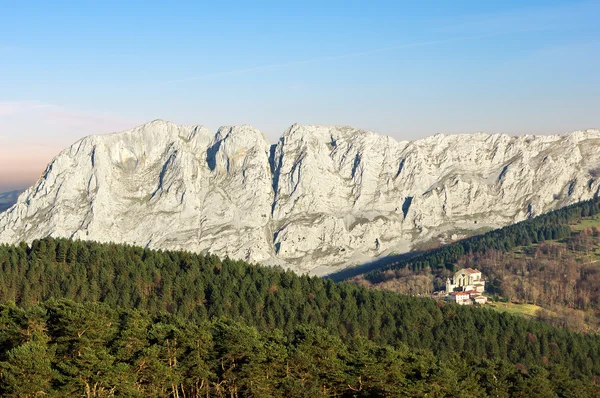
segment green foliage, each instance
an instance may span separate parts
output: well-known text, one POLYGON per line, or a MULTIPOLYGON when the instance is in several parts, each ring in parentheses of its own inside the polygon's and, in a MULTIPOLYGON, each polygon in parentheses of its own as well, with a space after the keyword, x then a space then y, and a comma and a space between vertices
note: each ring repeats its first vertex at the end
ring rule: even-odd
MULTIPOLYGON (((406 396, 481 396, 521 382, 514 370, 517 363, 525 369, 560 370, 579 386, 591 386, 590 379, 600 374, 600 337, 585 335, 481 308, 467 308, 325 280, 208 255, 152 250, 129 246, 46 238, 28 245, 0 246, 0 302, 15 302, 0 307, 0 360, 6 375, 16 374, 15 361, 7 354, 33 340, 45 347, 51 362, 51 388, 68 395, 83 393, 98 397, 117 393, 128 396, 190 396, 190 390, 237 396, 396 396, 401 387, 406 396), (485 366, 492 358, 513 371, 499 386, 490 381, 484 392, 476 387, 485 374, 472 375, 471 366, 485 366)), ((46 388, 47 367, 22 368, 46 388)), ((16 395, 37 393, 25 390, 16 395)))
POLYGON ((22 397, 33 397, 42 395, 50 389, 50 384, 55 376, 51 365, 54 358, 53 352, 46 346, 45 342, 33 341, 29 341, 12 349, 5 353, 7 361, 0 363, 0 367, 2 376, 2 386, 3 393, 9 396, 22 397))
POLYGON ((590 381, 570 379, 565 369, 559 366, 527 368, 496 359, 465 360, 457 356, 442 361, 427 350, 412 350, 402 344, 395 347, 380 345, 361 337, 351 338, 346 342, 319 327, 299 326, 288 339, 280 329, 260 333, 257 329, 226 318, 191 323, 180 317, 166 314, 154 316, 135 310, 122 310, 92 303, 79 304, 66 300, 52 300, 26 309, 18 309, 12 304, 0 305, 5 325, 2 345, 15 347, 0 353, 0 395, 5 396, 32 397, 41 396, 76 396, 99 397, 115 396, 144 397, 401 397, 499 397, 525 396, 598 397, 598 392, 590 381), (23 324, 40 325, 31 341, 20 341, 23 324), (75 320, 89 322, 84 326, 77 324, 67 327, 75 320))

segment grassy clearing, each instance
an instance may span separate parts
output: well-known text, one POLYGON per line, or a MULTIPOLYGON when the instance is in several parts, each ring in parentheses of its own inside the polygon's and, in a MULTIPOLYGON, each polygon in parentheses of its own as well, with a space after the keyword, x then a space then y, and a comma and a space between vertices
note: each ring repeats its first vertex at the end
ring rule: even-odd
POLYGON ((580 231, 587 228, 598 227, 600 227, 600 216, 594 216, 596 217, 586 218, 582 220, 578 223, 574 225, 571 226, 574 231, 580 231))
POLYGON ((537 318, 537 311, 543 308, 544 312, 542 316, 542 320, 549 321, 551 325, 568 328, 579 332, 586 333, 595 332, 597 334, 600 330, 599 324, 595 314, 591 315, 581 310, 577 310, 566 307, 562 307, 554 311, 531 304, 527 304, 492 302, 487 305, 487 307, 499 312, 504 312, 530 319, 537 318))
POLYGON ((531 304, 505 303, 501 302, 497 302, 493 303, 489 303, 487 306, 499 312, 507 312, 512 314, 524 316, 529 317, 535 317, 538 310, 542 309, 542 307, 531 304))

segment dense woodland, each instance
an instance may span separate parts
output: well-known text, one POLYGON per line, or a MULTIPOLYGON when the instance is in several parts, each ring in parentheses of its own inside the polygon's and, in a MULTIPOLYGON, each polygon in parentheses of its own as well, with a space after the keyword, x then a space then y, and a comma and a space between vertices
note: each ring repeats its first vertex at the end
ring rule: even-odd
POLYGON ((528 367, 496 359, 483 358, 467 360, 454 356, 441 361, 429 351, 409 349, 405 344, 380 345, 359 336, 343 340, 324 329, 307 325, 299 326, 289 335, 278 329, 261 332, 243 323, 222 318, 194 323, 173 315, 152 316, 136 310, 116 310, 99 303, 78 304, 67 300, 53 300, 23 309, 10 304, 0 305, 0 395, 5 396, 30 397, 39 396, 134 397, 369 397, 599 397, 598 387, 588 381, 574 380, 563 367, 552 364, 528 367))
MULTIPOLYGON (((38 314, 31 327, 44 331, 45 350, 50 350, 51 388, 62 391, 69 378, 80 379, 97 373, 105 358, 110 367, 136 366, 140 353, 118 359, 114 328, 121 328, 123 316, 111 312, 141 310, 148 329, 161 319, 187 327, 213 330, 216 319, 254 334, 265 350, 274 332, 285 346, 286 356, 295 354, 298 332, 320 333, 319 341, 328 336, 339 346, 340 367, 360 372, 325 370, 329 377, 340 376, 335 383, 321 381, 321 364, 313 358, 304 359, 311 370, 298 377, 323 395, 370 396, 398 395, 384 390, 355 391, 368 377, 361 374, 363 366, 344 355, 354 355, 353 344, 367 344, 374 350, 389 350, 390 345, 401 352, 389 351, 394 355, 424 356, 423 374, 413 376, 433 388, 443 388, 439 395, 456 396, 447 389, 489 377, 479 373, 490 367, 501 367, 496 376, 515 389, 530 377, 539 377, 558 394, 564 387, 552 384, 569 377, 580 388, 596 391, 593 383, 600 374, 600 337, 594 334, 582 334, 482 308, 468 308, 345 284, 226 259, 183 252, 163 252, 128 246, 47 238, 33 242, 31 246, 0 246, 0 301, 16 303, 4 306, 4 330, 18 330, 26 336, 31 335, 29 314, 38 314), (69 337, 61 336, 61 328, 77 328, 101 317, 92 311, 111 313, 106 325, 108 337, 91 337, 91 327, 78 328, 78 338, 88 338, 106 350, 91 359, 81 358, 85 351, 69 351, 74 362, 82 361, 93 370, 76 366, 63 371, 64 358, 61 353, 72 348, 69 337), (66 315, 78 313, 71 321, 60 321, 49 308, 66 305, 66 315), (81 303, 102 303, 106 306, 78 306, 52 299, 68 299, 81 303), (440 381, 427 378, 436 374, 440 381), (427 367, 437 367, 439 374, 427 367)), ((4 332, 6 340, 0 354, 4 362, 3 383, 8 383, 12 373, 34 365, 13 355, 43 348, 18 348, 31 342, 31 338, 18 337, 12 332, 4 332)), ((222 382, 214 361, 209 362, 211 393, 216 394, 222 382)), ((181 357, 171 357, 170 365, 180 378, 188 349, 181 349, 181 357)), ((241 396, 269 396, 250 392, 248 385, 236 384, 233 390, 221 390, 241 396)), ((158 381, 154 388, 171 388, 169 395, 184 396, 183 391, 158 381)), ((162 350, 141 339, 138 350, 162 350)), ((402 387, 373 375, 373 383, 402 387)), ((170 344, 162 334, 151 344, 170 344)), ((265 363, 276 367, 276 358, 262 357, 265 363)), ((210 353, 221 361, 226 350, 210 353)), ((320 350, 323 362, 333 353, 320 350)), ((155 332, 137 330, 147 339, 155 332)), ((113 386, 94 396, 109 394, 113 386)), ((373 354, 374 362, 381 361, 380 354, 373 354)), ((248 366, 258 366, 255 360, 248 360, 248 366)), ((574 394, 560 393, 559 396, 587 396, 574 394)), ((141 387, 132 380, 127 386, 141 387)), ((190 391, 190 385, 184 383, 184 391, 190 391)), ((485 396, 480 392, 465 396, 485 396)))

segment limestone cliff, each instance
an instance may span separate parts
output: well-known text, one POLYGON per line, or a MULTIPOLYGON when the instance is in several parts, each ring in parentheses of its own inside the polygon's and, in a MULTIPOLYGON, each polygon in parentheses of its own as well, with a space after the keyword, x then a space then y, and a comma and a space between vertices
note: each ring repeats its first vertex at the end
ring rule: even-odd
POLYGON ((477 230, 502 226, 596 195, 600 185, 600 130, 581 131, 558 136, 438 135, 414 142, 402 141, 349 127, 293 126, 272 146, 259 130, 246 126, 221 127, 215 136, 202 126, 181 126, 158 120, 122 133, 86 137, 56 156, 37 183, 21 195, 16 205, 0 215, 0 242, 13 243, 49 236, 129 243, 153 248, 178 249, 205 252, 267 264, 281 264, 302 273, 320 267, 357 263, 392 252, 404 252, 420 241, 470 234, 477 230))

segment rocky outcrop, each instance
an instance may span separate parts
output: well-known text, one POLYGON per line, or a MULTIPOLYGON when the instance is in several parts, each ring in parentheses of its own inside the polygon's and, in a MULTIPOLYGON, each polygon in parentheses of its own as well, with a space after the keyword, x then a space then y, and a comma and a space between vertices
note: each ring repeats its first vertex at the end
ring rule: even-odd
POLYGON ((179 249, 211 253, 266 264, 280 264, 300 272, 333 270, 332 266, 362 262, 393 252, 405 252, 416 244, 433 239, 450 239, 515 222, 596 195, 600 185, 600 131, 588 130, 558 136, 438 135, 423 140, 398 142, 391 138, 347 127, 303 126, 295 125, 286 131, 276 145, 271 145, 261 132, 249 126, 222 127, 215 136, 202 126, 179 126, 165 121, 155 121, 126 132, 84 138, 57 156, 36 184, 20 196, 16 205, 0 215, 0 242, 14 243, 49 236, 120 242, 156 248, 179 249))

